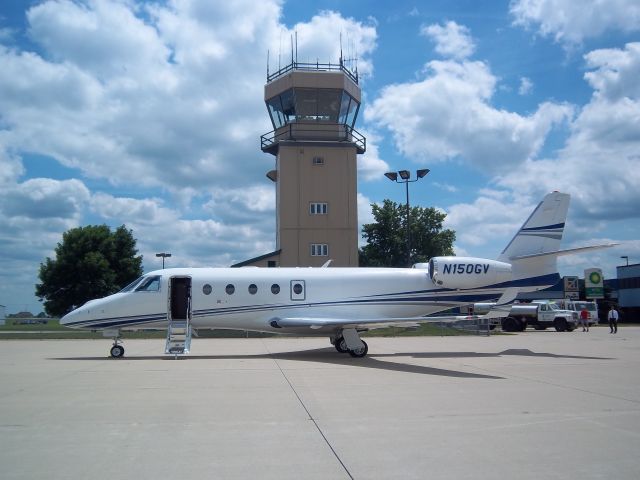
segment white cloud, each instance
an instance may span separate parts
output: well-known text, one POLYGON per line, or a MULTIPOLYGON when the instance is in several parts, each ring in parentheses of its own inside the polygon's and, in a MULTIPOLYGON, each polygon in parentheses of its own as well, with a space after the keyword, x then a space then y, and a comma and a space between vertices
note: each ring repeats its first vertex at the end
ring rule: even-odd
MULTIPOLYGON (((351 18, 344 18, 341 14, 331 11, 322 11, 308 22, 295 24, 290 31, 283 32, 283 58, 290 59, 290 37, 297 32, 298 45, 298 61, 314 63, 318 61, 325 62, 329 59, 338 59, 340 55, 340 39, 342 34, 343 50, 343 55, 345 59, 358 57, 357 65, 359 74, 367 76, 373 74, 373 63, 370 57, 376 47, 377 36, 374 19, 370 19, 368 24, 361 23, 351 18)), ((271 52, 275 53, 280 51, 272 48, 271 52)))
POLYGON ((361 132, 366 138, 366 152, 362 155, 358 156, 357 161, 358 178, 368 181, 380 179, 384 173, 390 170, 390 168, 387 162, 380 158, 379 153, 378 145, 382 138, 380 135, 372 130, 361 130, 361 132))
POLYGON ((525 77, 521 77, 520 80, 520 85, 518 91, 519 95, 528 95, 532 92, 533 88, 533 84, 531 80, 529 78, 525 77))
POLYGON ((84 203, 89 199, 89 192, 82 182, 74 179, 61 181, 45 178, 38 178, 28 180, 11 188, 4 190, 0 195, 2 206, 2 212, 8 217, 24 217, 32 219, 45 218, 58 218, 65 219, 79 217, 84 203))
MULTIPOLYGON (((271 129, 263 98, 267 48, 274 52, 282 35, 288 40, 289 33, 280 22, 281 2, 211 2, 207 0, 179 1, 138 6, 126 1, 94 0, 83 3, 60 0, 50 0, 28 9, 30 39, 44 48, 44 55, 0 48, 0 65, 3 71, 0 87, 6 94, 0 99, 7 148, 49 156, 70 167, 79 168, 90 177, 105 178, 117 185, 137 184, 148 187, 162 187, 184 197, 185 189, 201 190, 217 184, 234 187, 263 179, 264 156, 257 151, 259 136, 271 129), (232 173, 239 162, 247 173, 241 177, 232 173)), ((358 52, 360 73, 372 73, 370 56, 375 46, 376 28, 328 11, 315 16, 307 23, 297 23, 299 55, 312 55, 325 61, 338 60, 341 33, 358 52)))
POLYGON ((593 218, 622 219, 637 219, 640 202, 640 192, 637 187, 640 183, 640 91, 635 80, 640 69, 640 43, 629 44, 623 49, 596 50, 584 56, 591 70, 585 74, 585 79, 594 87, 594 93, 590 102, 584 106, 571 126, 571 133, 564 148, 554 158, 528 159, 517 171, 506 173, 499 178, 499 184, 524 194, 537 195, 553 190, 560 190, 572 194, 574 207, 578 214, 577 222, 585 222, 593 227, 593 218))
MULTIPOLYGON (((21 183, 5 182, 0 190, 0 252, 2 252, 2 268, 0 272, 0 297, 10 311, 29 310, 38 312, 42 309, 34 300, 32 294, 37 279, 39 263, 52 254, 57 242, 61 241, 62 232, 77 226, 82 216, 83 206, 89 200, 89 192, 83 183, 77 180, 69 180, 61 181, 43 178, 35 178, 21 183)), ((2 168, 8 167, 15 172, 21 172, 22 166, 18 158, 12 157, 8 163, 0 156, 2 168)))
POLYGON ((500 253, 533 209, 536 204, 523 196, 507 194, 503 192, 493 192, 485 191, 472 203, 462 203, 453 205, 447 209, 447 215, 443 227, 455 230, 457 235, 456 244, 462 244, 467 251, 469 247, 489 246, 495 256, 500 253), (509 204, 509 208, 504 207, 509 204))
POLYGON ((460 60, 470 57, 475 52, 475 46, 469 30, 466 26, 460 25, 450 20, 443 25, 435 24, 421 27, 420 33, 429 38, 436 43, 435 51, 444 57, 460 60))
POLYGON ((608 31, 615 31, 634 32, 640 30, 640 4, 635 0, 615 0, 611 1, 589 0, 578 1, 572 0, 511 0, 509 11, 514 18, 514 24, 526 27, 537 27, 539 33, 543 36, 552 36, 556 42, 563 43, 568 46, 580 44, 584 39, 597 37, 608 31))
MULTIPOLYGON (((38 53, 0 45, 0 124, 0 183, 3 187, 0 220, 2 246, 4 271, 8 276, 26 270, 16 257, 28 257, 32 284, 38 261, 51 254, 63 231, 89 220, 133 228, 147 266, 155 267, 153 253, 159 249, 174 249, 173 265, 225 265, 267 252, 275 247, 274 187, 264 176, 274 158, 259 151, 259 136, 272 129, 263 100, 267 53, 270 49, 272 66, 282 37, 283 51, 289 51, 289 35, 297 30, 299 60, 338 61, 341 33, 345 55, 358 56, 358 72, 366 77, 374 71, 371 55, 376 46, 375 20, 358 21, 327 10, 288 29, 282 22, 282 0, 215 2, 207 0, 173 0, 149 3, 126 0, 45 0, 27 9, 28 34, 38 53), (66 175, 82 174, 87 181, 18 182, 25 171, 19 158, 29 155, 40 156, 60 162, 66 175), (135 195, 105 193, 105 181, 135 195), (97 184, 102 192, 90 193, 86 186, 97 184), (169 192, 171 201, 155 198, 169 192), (212 220, 196 220, 204 213, 212 220), (47 218, 34 218, 34 211, 47 218)), ((384 167, 373 141, 361 172, 370 176, 384 167)), ((8 38, 8 32, 1 32, 0 40, 8 38)))
POLYGON ((459 188, 453 185, 445 183, 438 182, 434 182, 431 184, 436 187, 446 191, 450 193, 455 193, 459 191, 459 188))
POLYGON ((486 172, 495 173, 534 157, 540 150, 551 128, 571 117, 573 110, 569 105, 546 102, 540 105, 535 112, 527 116, 495 108, 491 104, 497 80, 485 63, 478 61, 431 61, 426 66, 424 79, 414 82, 392 85, 384 88, 379 96, 366 110, 366 118, 391 130, 397 148, 406 156, 436 162, 451 159, 461 159, 486 172))

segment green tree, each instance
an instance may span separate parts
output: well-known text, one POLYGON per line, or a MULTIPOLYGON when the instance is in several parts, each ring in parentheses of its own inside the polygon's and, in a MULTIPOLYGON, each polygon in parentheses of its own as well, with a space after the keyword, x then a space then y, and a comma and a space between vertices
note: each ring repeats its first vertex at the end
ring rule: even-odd
POLYGON ((142 256, 137 256, 136 241, 131 232, 123 225, 117 228, 114 232, 106 225, 73 228, 64 233, 62 241, 55 249, 55 260, 47 257, 44 263, 40 263, 39 278, 42 283, 36 284, 36 294, 44 304, 45 312, 52 316, 60 316, 92 299, 103 297, 116 292, 142 274, 142 256))
MULTIPOLYGON (((406 206, 385 199, 382 205, 372 204, 372 210, 375 222, 363 226, 363 237, 368 242, 359 252, 359 266, 407 267, 406 206)), ((442 226, 446 214, 433 208, 411 207, 410 212, 411 246, 411 263, 425 262, 433 256, 453 255, 453 243, 456 237, 455 232, 442 226)))

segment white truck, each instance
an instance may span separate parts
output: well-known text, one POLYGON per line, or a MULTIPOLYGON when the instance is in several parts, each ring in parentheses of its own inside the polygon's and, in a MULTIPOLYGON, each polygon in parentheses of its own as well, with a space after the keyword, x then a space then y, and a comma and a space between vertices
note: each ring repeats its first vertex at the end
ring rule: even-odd
POLYGON ((588 320, 589 326, 599 324, 598 309, 596 302, 592 301, 578 300, 564 300, 558 302, 559 306, 567 310, 571 310, 577 312, 579 318, 583 308, 586 308, 588 315, 588 320))
MULTIPOLYGON (((578 325, 578 313, 574 311, 561 309, 553 301, 545 300, 535 300, 530 303, 514 304, 512 305, 508 315, 499 321, 503 331, 510 332, 524 331, 529 325, 537 330, 545 330, 546 328, 553 327, 559 332, 566 331, 573 331, 578 325)), ((487 313, 494 304, 492 303, 479 303, 474 305, 474 313, 480 315, 487 313)))

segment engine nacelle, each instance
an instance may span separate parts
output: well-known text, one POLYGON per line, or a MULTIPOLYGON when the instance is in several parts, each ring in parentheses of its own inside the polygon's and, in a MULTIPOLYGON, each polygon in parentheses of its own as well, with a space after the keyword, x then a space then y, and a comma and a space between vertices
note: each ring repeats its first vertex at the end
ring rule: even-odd
POLYGON ((429 262, 429 276, 435 285, 447 288, 458 289, 466 289, 486 286, 509 281, 512 277, 511 266, 510 264, 493 260, 469 257, 434 257, 429 262))

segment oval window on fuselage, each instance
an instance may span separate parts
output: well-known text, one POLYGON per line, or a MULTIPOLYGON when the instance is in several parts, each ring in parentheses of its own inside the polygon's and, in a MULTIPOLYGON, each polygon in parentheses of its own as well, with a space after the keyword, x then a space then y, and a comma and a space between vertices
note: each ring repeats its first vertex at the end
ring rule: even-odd
POLYGON ((225 292, 229 295, 233 295, 235 291, 235 286, 232 284, 228 284, 225 289, 225 292))
POLYGON ((250 284, 248 288, 249 293, 253 295, 256 294, 258 289, 256 285, 254 284, 250 284))
POLYGON ((273 284, 271 287, 271 292, 275 295, 279 294, 280 290, 280 286, 277 284, 273 284))
POLYGON ((209 284, 205 284, 202 289, 203 293, 206 295, 210 295, 212 292, 212 286, 209 284))

